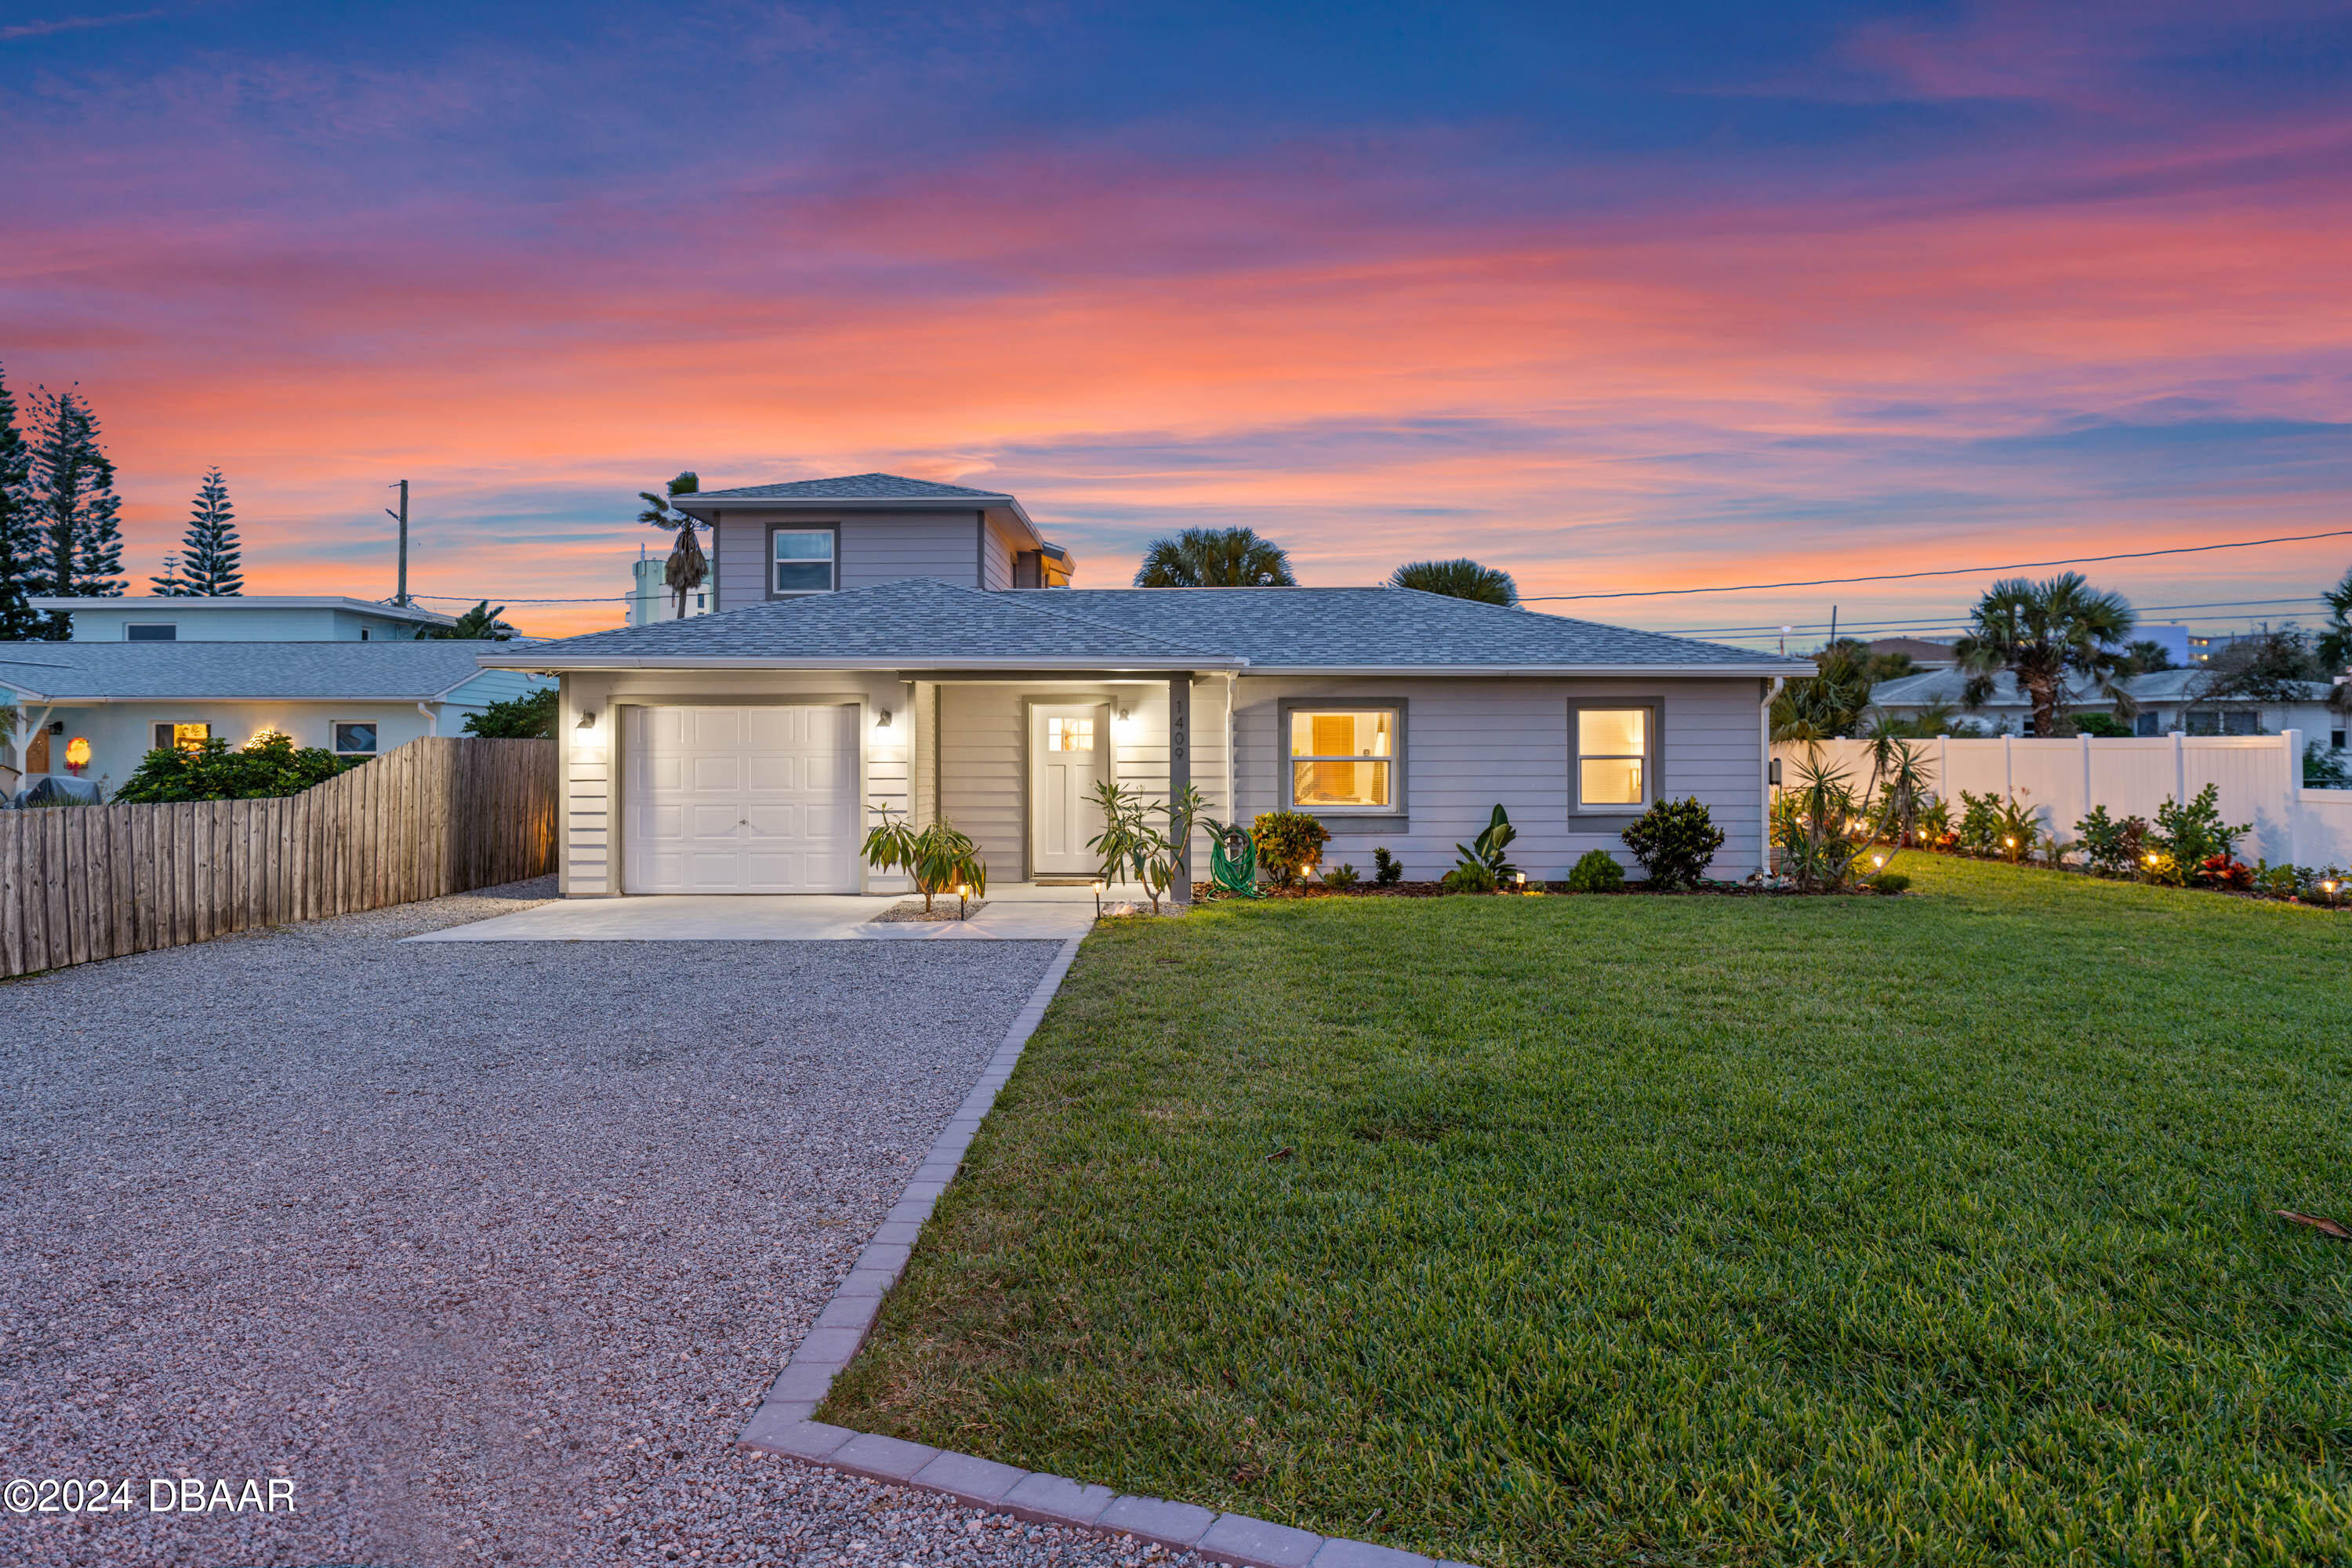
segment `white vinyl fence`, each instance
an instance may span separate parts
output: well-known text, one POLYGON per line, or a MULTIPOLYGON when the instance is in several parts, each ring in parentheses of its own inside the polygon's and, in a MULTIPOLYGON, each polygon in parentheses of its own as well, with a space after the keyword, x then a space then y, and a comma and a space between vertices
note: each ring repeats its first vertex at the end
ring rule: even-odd
MULTIPOLYGON (((2044 829, 2073 839, 2075 822, 2100 803, 2116 818, 2136 815, 2151 820, 2164 800, 2189 801, 2209 784, 2217 786, 2219 809, 2225 822, 2252 824, 2252 835, 2238 848, 2241 858, 2316 867, 2352 867, 2352 791, 2302 788, 2302 734, 2291 730, 2278 736, 2033 739, 1933 739, 1912 742, 1935 795, 1952 803, 1956 822, 1961 791, 2014 798, 2035 810, 2044 829)), ((1857 791, 1870 786, 1872 763, 1868 742, 1843 739, 1815 743, 1819 751, 1844 770, 1857 791)), ((1784 787, 1795 785, 1806 743, 1775 743, 1784 787)))

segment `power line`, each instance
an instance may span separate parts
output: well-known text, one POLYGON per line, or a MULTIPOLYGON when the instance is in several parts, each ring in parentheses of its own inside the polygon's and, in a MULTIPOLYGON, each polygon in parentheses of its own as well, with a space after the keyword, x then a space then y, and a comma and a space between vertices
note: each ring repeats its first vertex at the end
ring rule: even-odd
MULTIPOLYGON (((2320 605, 2326 601, 2318 596, 2248 601, 2211 602, 2134 606, 2141 617, 2156 613, 2207 609, 2235 609, 2320 605)), ((1727 635, 1738 633, 1774 635, 1784 629, 1792 631, 1822 629, 1831 623, 1778 623, 1750 626, 1666 628, 1672 635, 1727 635)), ((1856 628, 1885 629, 1907 627, 1937 628, 1972 624, 1965 616, 1952 616, 1899 618, 1854 624, 1856 628)), ((2198 619, 2236 618, 2222 616, 2205 616, 2198 619)))
POLYGON ((2084 557, 1838 578, 1744 584, 1594 594, 1522 595, 1523 600, 1569 601, 1738 592, 1921 579, 2158 557, 2352 536, 2352 529, 2309 534, 2084 557))
POLYGON ((621 603, 635 595, 612 595, 583 598, 507 599, 500 595, 443 595, 415 594, 409 596, 414 599, 425 599, 469 605, 499 601, 506 605, 546 605, 621 603))

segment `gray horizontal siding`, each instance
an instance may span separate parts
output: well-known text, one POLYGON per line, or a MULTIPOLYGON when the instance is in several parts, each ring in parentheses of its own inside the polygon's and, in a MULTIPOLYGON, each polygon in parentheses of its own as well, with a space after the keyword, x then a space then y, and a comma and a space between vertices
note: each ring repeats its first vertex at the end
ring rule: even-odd
POLYGON ((1455 862, 1455 847, 1483 829, 1495 805, 1503 805, 1518 834, 1511 856, 1533 879, 1558 879, 1586 850, 1601 847, 1633 867, 1614 826, 1570 818, 1568 712, 1570 703, 1640 698, 1664 702, 1662 794, 1674 799, 1696 795, 1727 837, 1712 874, 1735 880, 1757 869, 1762 847, 1763 746, 1759 722, 1760 687, 1756 679, 1641 682, 1384 679, 1339 681, 1245 677, 1236 682, 1235 792, 1243 818, 1280 807, 1286 752, 1279 733, 1279 704, 1285 700, 1321 702, 1402 697, 1409 704, 1403 766, 1409 827, 1324 817, 1333 834, 1326 862, 1348 861, 1369 873, 1374 846, 1386 847, 1404 863, 1410 879, 1433 879, 1455 862))
MULTIPOLYGON (((981 514, 974 512, 849 512, 825 518, 804 513, 726 513, 715 527, 712 552, 722 611, 761 602, 767 597, 769 530, 777 524, 839 527, 839 585, 856 588, 915 577, 937 578, 968 587, 978 586, 982 570, 981 514)), ((991 581, 989 587, 1010 586, 1009 555, 1003 565, 1003 581, 991 581)))

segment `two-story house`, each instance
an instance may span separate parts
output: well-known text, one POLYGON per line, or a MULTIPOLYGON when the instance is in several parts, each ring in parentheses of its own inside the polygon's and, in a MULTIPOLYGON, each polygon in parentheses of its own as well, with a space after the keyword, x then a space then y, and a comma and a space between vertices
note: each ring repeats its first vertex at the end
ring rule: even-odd
POLYGON ((1076 564, 1004 493, 873 474, 680 496, 675 504, 713 525, 717 613, 484 653, 486 667, 560 675, 567 769, 562 886, 568 895, 898 891, 904 881, 869 874, 857 849, 877 807, 950 819, 980 843, 996 880, 1085 880, 1096 872, 1097 786, 1114 781, 1157 799, 1194 785, 1221 821, 1286 808, 1315 814, 1333 833, 1325 861, 1370 868, 1375 846, 1391 849, 1415 879, 1436 879, 1501 803, 1519 830, 1513 855, 1533 878, 1558 878, 1589 848, 1623 853, 1620 831, 1657 799, 1696 795, 1728 835, 1716 874, 1737 879, 1762 865, 1766 816, 1766 703, 1777 678, 1811 673, 1810 661, 1393 588, 1097 589, 1069 587, 1076 564))

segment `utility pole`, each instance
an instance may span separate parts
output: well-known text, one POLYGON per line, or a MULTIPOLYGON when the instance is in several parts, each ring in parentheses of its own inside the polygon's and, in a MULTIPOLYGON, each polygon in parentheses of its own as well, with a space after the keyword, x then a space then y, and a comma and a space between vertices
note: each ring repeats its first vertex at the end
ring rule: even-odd
POLYGON ((1832 605, 1832 616, 1830 627, 1829 644, 1833 646, 1837 639, 1836 630, 1838 616, 1838 606, 1832 605))
POLYGON ((397 583, 394 604, 404 608, 410 604, 407 587, 408 532, 408 481, 404 479, 395 484, 399 493, 399 506, 397 511, 386 508, 386 515, 394 518, 398 525, 397 583))

